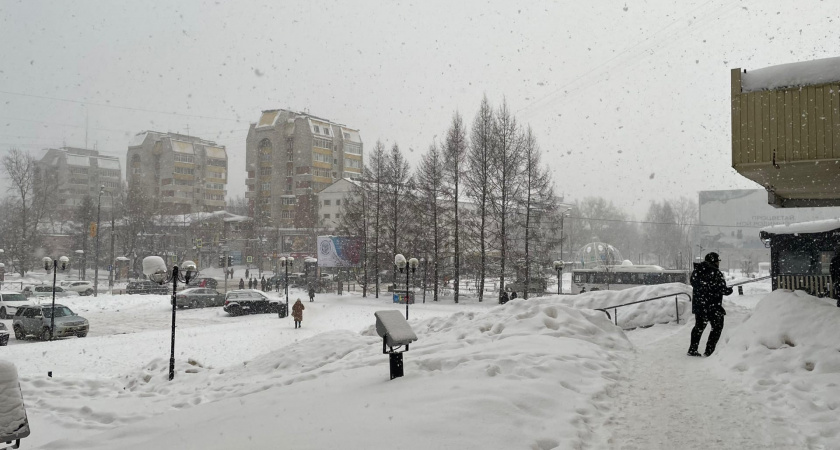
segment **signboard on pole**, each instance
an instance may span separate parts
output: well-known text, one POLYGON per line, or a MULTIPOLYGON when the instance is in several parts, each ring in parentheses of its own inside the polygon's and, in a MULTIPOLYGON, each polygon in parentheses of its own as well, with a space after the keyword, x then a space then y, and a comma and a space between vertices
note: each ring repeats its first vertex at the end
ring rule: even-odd
POLYGON ((318 266, 323 267, 359 267, 361 264, 363 243, 361 238, 355 237, 320 236, 317 238, 318 258, 318 266))
POLYGON ((414 297, 410 295, 410 292, 408 293, 403 292, 399 293, 395 292, 393 295, 393 303, 405 304, 407 303, 414 304, 414 297))

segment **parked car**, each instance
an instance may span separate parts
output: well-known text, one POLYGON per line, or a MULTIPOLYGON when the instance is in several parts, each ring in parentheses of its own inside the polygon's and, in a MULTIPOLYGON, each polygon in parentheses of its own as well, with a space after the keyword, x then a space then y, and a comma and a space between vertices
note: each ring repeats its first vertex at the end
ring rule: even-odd
POLYGON ((0 319, 11 319, 19 307, 32 305, 34 303, 28 300, 22 293, 11 291, 0 291, 0 319))
POLYGON ((203 277, 199 278, 194 278, 189 281, 188 286, 191 287, 198 287, 205 288, 216 289, 218 285, 218 281, 216 279, 207 277, 203 277))
POLYGON ((231 291, 226 294, 223 309, 232 316, 236 316, 244 314, 263 313, 279 313, 280 317, 286 317, 287 313, 286 304, 276 299, 271 299, 261 291, 250 289, 244 289, 231 291))
POLYGON ((179 307, 185 307, 194 308, 214 306, 223 306, 225 302, 225 295, 220 293, 214 289, 206 288, 189 288, 178 293, 175 298, 176 305, 179 307))
POLYGON ((5 324, 1 323, 0 324, 0 346, 6 346, 8 343, 10 334, 5 324))
POLYGON ((89 328, 88 320, 75 314, 70 308, 56 303, 54 307, 48 304, 44 305, 34 305, 18 308, 13 320, 13 329, 16 339, 23 340, 26 336, 33 335, 43 340, 50 340, 50 327, 53 320, 51 316, 55 315, 53 337, 77 336, 83 338, 88 334, 89 328))
MULTIPOLYGON (((33 296, 38 297, 53 297, 53 285, 37 285, 32 288, 33 296)), ((68 297, 77 294, 74 292, 69 291, 59 286, 55 286, 55 298, 64 297, 68 297)))
POLYGON ((129 282, 126 288, 126 294, 171 294, 171 288, 169 284, 162 285, 148 280, 142 280, 140 281, 135 281, 129 282))
POLYGON ((90 281, 73 281, 69 282, 65 282, 63 285, 63 289, 67 291, 71 291, 79 293, 79 295, 88 296, 94 294, 94 284, 90 281))

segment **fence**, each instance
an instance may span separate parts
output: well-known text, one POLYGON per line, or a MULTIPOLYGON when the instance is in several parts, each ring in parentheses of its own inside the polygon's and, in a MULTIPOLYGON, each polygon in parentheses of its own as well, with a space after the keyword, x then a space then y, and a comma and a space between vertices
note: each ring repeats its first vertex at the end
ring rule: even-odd
POLYGON ((821 297, 834 297, 833 287, 830 275, 785 274, 776 276, 774 281, 777 289, 803 290, 814 296, 821 297))

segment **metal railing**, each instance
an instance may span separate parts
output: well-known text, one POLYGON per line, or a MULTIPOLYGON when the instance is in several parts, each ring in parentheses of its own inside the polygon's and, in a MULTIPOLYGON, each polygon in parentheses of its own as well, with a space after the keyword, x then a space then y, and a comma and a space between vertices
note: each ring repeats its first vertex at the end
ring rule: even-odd
POLYGON ((811 295, 819 297, 835 297, 831 275, 792 274, 783 274, 775 277, 776 289, 804 290, 811 295))
POLYGON ((690 304, 692 301, 692 297, 690 294, 683 292, 675 293, 636 301, 604 308, 597 308, 595 309, 605 313, 609 319, 613 319, 616 326, 618 317, 617 313, 617 309, 621 307, 632 305, 665 298, 671 297, 673 296, 675 301, 676 319, 677 324, 679 324, 679 310, 678 295, 685 295, 688 299, 690 304), (614 309, 614 314, 612 317, 608 311, 610 309, 614 309))

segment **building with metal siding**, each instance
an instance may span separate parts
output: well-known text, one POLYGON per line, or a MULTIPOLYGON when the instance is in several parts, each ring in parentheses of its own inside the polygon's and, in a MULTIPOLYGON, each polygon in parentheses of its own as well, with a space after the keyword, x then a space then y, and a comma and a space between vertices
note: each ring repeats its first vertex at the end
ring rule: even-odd
MULTIPOLYGON (((84 197, 89 195, 96 203, 101 186, 105 186, 106 190, 116 196, 122 191, 122 174, 120 160, 116 157, 102 155, 96 150, 68 147, 62 147, 57 149, 46 149, 42 158, 37 161, 38 176, 49 181, 51 185, 56 187, 57 197, 57 209, 61 211, 71 211, 81 204, 84 197)), ((105 195, 102 199, 102 209, 109 210, 111 206, 111 196, 105 195)))

